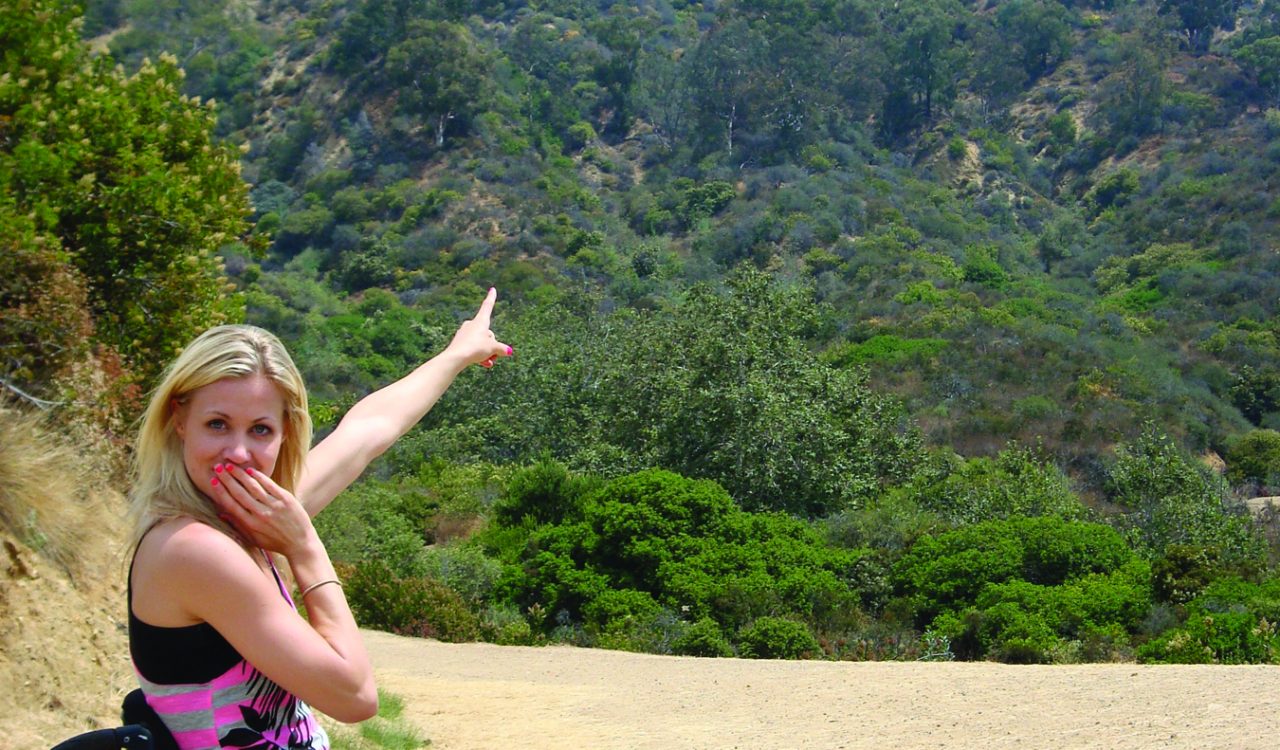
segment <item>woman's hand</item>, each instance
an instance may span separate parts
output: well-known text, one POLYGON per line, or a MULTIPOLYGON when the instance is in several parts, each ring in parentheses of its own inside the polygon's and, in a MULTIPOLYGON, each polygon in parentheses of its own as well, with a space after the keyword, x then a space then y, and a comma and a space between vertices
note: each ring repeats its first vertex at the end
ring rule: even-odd
POLYGON ((283 489, 262 472, 228 463, 214 468, 217 475, 212 481, 209 493, 225 518, 254 544, 267 550, 277 552, 289 558, 291 553, 318 539, 307 511, 294 495, 283 489))
POLYGON ((480 364, 486 367, 491 367, 498 356, 513 356, 513 348, 498 341, 490 328, 492 313, 496 300, 497 293, 495 287, 490 289, 475 317, 463 322, 445 351, 452 354, 467 364, 480 364))

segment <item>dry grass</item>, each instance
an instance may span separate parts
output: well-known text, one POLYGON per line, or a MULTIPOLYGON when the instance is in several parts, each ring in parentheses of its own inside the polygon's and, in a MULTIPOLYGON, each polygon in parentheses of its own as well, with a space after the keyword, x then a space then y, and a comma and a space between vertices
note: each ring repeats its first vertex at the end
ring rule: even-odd
POLYGON ((94 491, 96 466, 104 462, 90 451, 78 450, 41 415, 0 404, 0 528, 47 560, 56 564, 74 579, 82 567, 83 551, 89 544, 91 536, 101 529, 101 518, 104 510, 101 493, 94 491))
POLYGON ((115 458, 108 438, 85 423, 59 425, 36 413, 0 402, 0 614, 0 721, 0 747, 48 747, 71 734, 118 724, 120 699, 134 685, 125 635, 124 568, 120 552, 123 538, 125 501, 119 490, 118 473, 110 470, 115 458))

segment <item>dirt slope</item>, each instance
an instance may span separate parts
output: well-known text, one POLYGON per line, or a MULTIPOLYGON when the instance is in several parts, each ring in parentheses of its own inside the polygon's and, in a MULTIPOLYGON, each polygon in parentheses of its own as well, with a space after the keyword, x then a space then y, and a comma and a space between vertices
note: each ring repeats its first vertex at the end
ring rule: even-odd
POLYGON ((365 638, 375 661, 380 685, 404 697, 410 715, 438 750, 607 748, 982 748, 1216 748, 1275 748, 1280 727, 1280 668, 1255 666, 1233 667, 1104 665, 1023 667, 983 663, 853 663, 761 661, 665 657, 559 647, 531 648, 444 644, 367 631, 365 638))

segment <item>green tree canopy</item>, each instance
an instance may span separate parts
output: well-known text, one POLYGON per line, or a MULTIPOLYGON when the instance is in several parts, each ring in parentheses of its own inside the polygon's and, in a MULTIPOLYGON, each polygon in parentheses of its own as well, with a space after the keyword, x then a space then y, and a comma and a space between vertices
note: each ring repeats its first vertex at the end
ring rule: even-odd
MULTIPOLYGON (((62 252, 84 282, 87 306, 100 345, 119 354, 132 377, 151 378, 194 334, 211 325, 237 319, 243 314, 240 300, 229 291, 218 249, 236 240, 261 245, 250 233, 248 190, 239 173, 239 150, 213 141, 214 108, 180 94, 182 74, 171 57, 144 63, 140 71, 128 76, 107 57, 92 57, 77 37, 79 18, 63 3, 50 0, 16 0, 0 19, 0 195, 0 215, 29 217, 0 233, 24 243, 23 251, 62 252)), ((74 326, 44 350, 80 346, 67 340, 84 332, 74 326)))

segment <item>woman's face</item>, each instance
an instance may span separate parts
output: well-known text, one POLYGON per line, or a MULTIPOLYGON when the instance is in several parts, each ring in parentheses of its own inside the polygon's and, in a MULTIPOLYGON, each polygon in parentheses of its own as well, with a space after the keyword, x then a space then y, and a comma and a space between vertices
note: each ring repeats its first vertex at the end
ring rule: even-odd
POLYGON ((276 385, 264 376, 256 374, 247 377, 222 379, 193 391, 185 403, 179 406, 175 415, 175 429, 183 444, 183 457, 187 473, 197 488, 206 489, 216 475, 214 466, 230 463, 260 471, 268 476, 272 474, 284 437, 284 399, 276 385))

